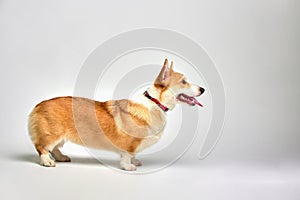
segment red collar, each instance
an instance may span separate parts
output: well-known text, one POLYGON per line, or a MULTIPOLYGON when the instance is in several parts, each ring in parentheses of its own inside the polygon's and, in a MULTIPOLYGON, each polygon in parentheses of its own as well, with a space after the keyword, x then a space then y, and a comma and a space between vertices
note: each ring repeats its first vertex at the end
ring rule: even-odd
POLYGON ((169 109, 165 106, 161 104, 158 100, 150 96, 148 92, 146 91, 145 90, 144 94, 146 97, 155 103, 165 112, 167 112, 169 109))

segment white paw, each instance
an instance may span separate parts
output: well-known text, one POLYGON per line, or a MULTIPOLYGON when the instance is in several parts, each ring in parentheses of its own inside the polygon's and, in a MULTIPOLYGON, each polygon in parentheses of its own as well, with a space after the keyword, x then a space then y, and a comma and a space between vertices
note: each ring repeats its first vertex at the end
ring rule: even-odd
POLYGON ((133 158, 132 157, 131 162, 132 164, 136 166, 142 166, 142 162, 140 160, 133 158))
POLYGON ((41 160, 40 164, 43 166, 50 167, 55 167, 55 161, 50 158, 49 155, 41 155, 41 160))
POLYGON ((135 171, 136 170, 136 166, 134 164, 122 163, 121 164, 121 169, 128 171, 135 171))

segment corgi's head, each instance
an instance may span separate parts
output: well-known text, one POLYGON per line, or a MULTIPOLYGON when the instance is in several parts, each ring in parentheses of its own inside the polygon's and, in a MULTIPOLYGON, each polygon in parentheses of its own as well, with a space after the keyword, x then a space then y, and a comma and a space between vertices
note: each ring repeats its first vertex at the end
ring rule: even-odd
POLYGON ((169 65, 168 61, 169 60, 165 59, 164 64, 159 74, 154 83, 154 87, 156 91, 156 95, 159 101, 170 109, 173 109, 177 103, 184 103, 192 106, 196 105, 203 106, 193 97, 197 97, 204 93, 205 89, 201 87, 194 84, 188 82, 186 77, 182 74, 174 71, 173 68, 173 62, 169 65))

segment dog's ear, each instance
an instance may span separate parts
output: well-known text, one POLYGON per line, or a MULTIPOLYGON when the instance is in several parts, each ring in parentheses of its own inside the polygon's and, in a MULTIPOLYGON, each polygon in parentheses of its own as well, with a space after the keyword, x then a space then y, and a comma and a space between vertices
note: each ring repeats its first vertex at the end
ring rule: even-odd
POLYGON ((171 61, 170 69, 172 73, 173 70, 173 61, 171 61))
POLYGON ((172 71, 173 63, 172 61, 171 66, 172 67, 169 67, 168 60, 169 59, 165 59, 164 64, 158 76, 155 81, 155 85, 164 86, 165 86, 169 85, 172 71))

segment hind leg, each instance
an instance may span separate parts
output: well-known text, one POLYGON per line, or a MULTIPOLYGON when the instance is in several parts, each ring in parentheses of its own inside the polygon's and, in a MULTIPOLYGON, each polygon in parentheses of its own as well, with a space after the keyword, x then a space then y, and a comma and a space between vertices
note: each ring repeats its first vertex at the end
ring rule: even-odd
POLYGON ((40 156, 40 164, 47 167, 55 167, 55 161, 50 157, 50 153, 55 160, 60 161, 65 160, 63 161, 69 160, 65 156, 60 153, 59 148, 63 143, 63 140, 57 137, 45 137, 41 139, 35 144, 35 145, 38 152, 40 156))
POLYGON ((61 143, 55 146, 51 152, 51 154, 56 161, 61 162, 69 162, 72 160, 69 157, 61 153, 62 152, 58 149, 63 146, 64 142, 61 142, 61 143))
POLYGON ((50 158, 49 152, 48 148, 38 145, 37 144, 36 148, 40 156, 40 163, 42 166, 49 167, 55 167, 55 161, 50 158))

